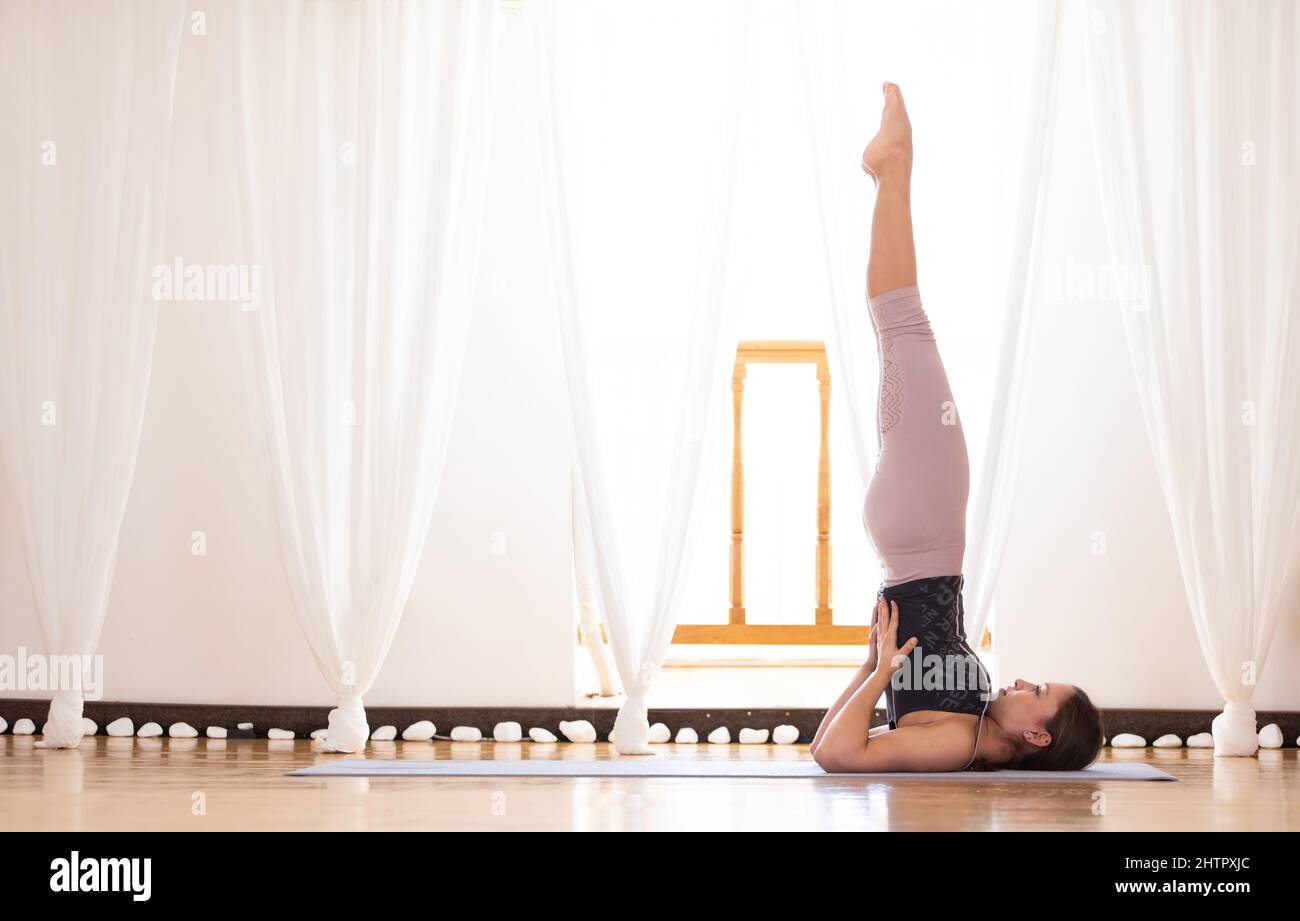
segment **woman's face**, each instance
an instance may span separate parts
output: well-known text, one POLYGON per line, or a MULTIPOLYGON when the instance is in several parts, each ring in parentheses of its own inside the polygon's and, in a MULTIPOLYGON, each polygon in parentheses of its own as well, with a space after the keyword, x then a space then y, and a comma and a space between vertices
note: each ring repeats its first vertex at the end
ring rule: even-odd
POLYGON ((1055 714, 1065 699, 1076 691, 1072 685, 1046 682, 1037 683, 1018 678, 1014 683, 999 690, 996 697, 989 703, 988 713, 1005 731, 1018 736, 1029 745, 1044 746, 1050 743, 1051 737, 1045 726, 1055 714))

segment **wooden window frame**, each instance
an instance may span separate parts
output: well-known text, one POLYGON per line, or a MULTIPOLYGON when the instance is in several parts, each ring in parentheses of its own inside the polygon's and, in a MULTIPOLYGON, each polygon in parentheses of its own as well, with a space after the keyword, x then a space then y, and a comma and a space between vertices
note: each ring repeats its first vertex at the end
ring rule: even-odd
POLYGON ((830 372, 823 340, 745 340, 738 343, 732 378, 733 406, 733 431, 730 558, 729 562, 730 604, 727 624, 678 624, 674 631, 673 644, 736 645, 860 645, 868 643, 868 625, 835 625, 831 603, 829 424, 830 372), (815 365, 820 395, 820 438, 818 471, 814 622, 810 624, 748 624, 744 604, 744 492, 742 424, 744 385, 747 368, 750 363, 794 363, 815 365))

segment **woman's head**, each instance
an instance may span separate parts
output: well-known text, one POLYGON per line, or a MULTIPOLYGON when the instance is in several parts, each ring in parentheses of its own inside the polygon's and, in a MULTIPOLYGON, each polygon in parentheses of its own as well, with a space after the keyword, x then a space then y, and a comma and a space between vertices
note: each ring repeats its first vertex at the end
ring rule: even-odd
POLYGON ((996 698, 989 703, 988 714, 1012 741, 1017 753, 1003 766, 1039 770, 1080 770, 1092 763, 1099 754, 1104 737, 1100 713, 1082 689, 1062 683, 1033 683, 1018 678, 1014 684, 1000 690, 996 698))

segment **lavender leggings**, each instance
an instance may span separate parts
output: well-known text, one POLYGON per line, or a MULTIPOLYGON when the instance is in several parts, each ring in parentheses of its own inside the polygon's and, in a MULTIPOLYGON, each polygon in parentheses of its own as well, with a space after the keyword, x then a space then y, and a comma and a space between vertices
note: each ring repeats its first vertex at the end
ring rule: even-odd
POLYGON ((965 545, 965 517, 969 486, 969 467, 965 439, 937 344, 916 286, 908 286, 868 298, 880 365, 878 405, 878 456, 875 473, 868 487, 863 513, 865 527, 885 570, 886 587, 928 577, 961 575, 965 545))

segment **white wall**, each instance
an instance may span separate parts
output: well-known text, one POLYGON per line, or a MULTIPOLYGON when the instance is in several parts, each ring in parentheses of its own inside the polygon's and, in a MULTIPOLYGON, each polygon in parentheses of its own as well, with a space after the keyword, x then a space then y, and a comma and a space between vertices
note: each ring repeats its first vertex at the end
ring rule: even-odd
MULTIPOLYGON (((484 236, 499 243, 485 252, 455 430, 426 555, 391 656, 368 702, 377 705, 568 705, 575 699, 568 507, 569 421, 539 224, 529 67, 503 68, 492 200, 484 236), (506 555, 492 556, 493 534, 504 534, 506 555)), ((1001 676, 1078 682, 1103 706, 1215 708, 1220 702, 1201 662, 1142 422, 1120 322, 1112 306, 1076 296, 1061 301, 1041 291, 1022 488, 1004 564, 995 627, 1001 676), (1105 534, 1105 555, 1092 553, 1096 531, 1105 534)), ((327 704, 331 701, 299 632, 280 567, 268 494, 249 438, 234 332, 247 317, 217 303, 163 305, 137 478, 124 523, 121 552, 103 639, 108 699, 217 703, 327 704), (208 556, 192 557, 190 535, 197 529, 207 534, 208 556)), ((199 102, 220 96, 221 19, 213 16, 206 39, 186 36, 179 79, 167 255, 201 263, 238 261, 230 113, 199 102)), ((1086 127, 1078 112, 1065 112, 1060 123, 1057 191, 1038 276, 1070 266, 1088 271, 1109 261, 1100 229, 1078 218, 1092 178, 1086 127)), ((0 485, 0 653, 41 646, 11 495, 0 485)), ((1285 666, 1300 657, 1300 624, 1294 616, 1282 623, 1256 699, 1258 708, 1300 709, 1300 690, 1285 666)), ((520 22, 507 20, 503 60, 526 56, 520 22)))

